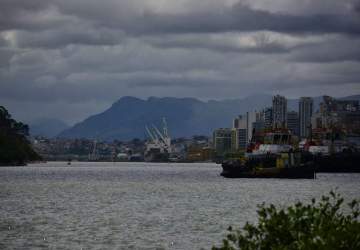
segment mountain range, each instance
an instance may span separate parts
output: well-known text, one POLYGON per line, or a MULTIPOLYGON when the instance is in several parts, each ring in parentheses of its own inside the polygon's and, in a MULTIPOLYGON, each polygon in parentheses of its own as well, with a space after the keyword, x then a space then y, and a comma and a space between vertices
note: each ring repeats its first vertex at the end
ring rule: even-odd
MULTIPOLYGON (((272 95, 256 95, 241 99, 236 99, 217 101, 213 100, 209 101, 202 101, 192 98, 179 98, 167 97, 161 98, 155 97, 151 97, 146 100, 128 96, 121 98, 108 109, 99 114, 93 115, 69 128, 60 133, 58 136, 64 138, 88 138, 106 140, 129 140, 135 138, 145 139, 145 125, 161 125, 162 117, 166 118, 171 137, 187 137, 195 135, 210 135, 214 129, 224 127, 231 127, 232 121, 235 117, 248 111, 260 110, 271 105, 272 99, 272 95)), ((298 99, 288 99, 288 110, 298 110, 298 99)), ((322 97, 314 97, 314 104, 316 110, 321 101, 322 97)), ((360 95, 347 97, 339 99, 351 99, 360 100, 360 95)))

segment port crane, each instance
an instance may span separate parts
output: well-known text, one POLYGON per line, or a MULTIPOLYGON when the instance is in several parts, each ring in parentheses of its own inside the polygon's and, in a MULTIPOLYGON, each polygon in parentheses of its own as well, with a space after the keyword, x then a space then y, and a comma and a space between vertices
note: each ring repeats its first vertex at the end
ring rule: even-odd
POLYGON ((149 137, 149 139, 146 145, 146 149, 147 151, 151 151, 153 149, 158 149, 161 153, 165 152, 170 153, 171 151, 171 139, 168 133, 167 123, 165 118, 162 119, 163 127, 161 132, 153 123, 151 127, 145 126, 146 131, 149 137))

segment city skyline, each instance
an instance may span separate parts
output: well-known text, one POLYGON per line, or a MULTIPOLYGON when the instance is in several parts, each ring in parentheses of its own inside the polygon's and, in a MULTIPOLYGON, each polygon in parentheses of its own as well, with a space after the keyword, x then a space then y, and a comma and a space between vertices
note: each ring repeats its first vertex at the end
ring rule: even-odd
POLYGON ((107 108, 122 96, 133 96, 145 99, 150 96, 193 97, 201 100, 242 98, 260 93, 274 95, 279 94, 291 98, 328 95, 336 97, 360 94, 359 56, 360 38, 359 0, 338 1, 334 0, 308 1, 275 0, 270 3, 263 1, 236 0, 218 1, 213 0, 199 1, 144 1, 140 0, 126 1, 107 0, 103 2, 78 0, 69 1, 45 0, 26 1, 16 0, 1 0, 0 5, 0 93, 1 104, 8 108, 15 117, 26 121, 43 117, 58 118, 72 124, 107 108))

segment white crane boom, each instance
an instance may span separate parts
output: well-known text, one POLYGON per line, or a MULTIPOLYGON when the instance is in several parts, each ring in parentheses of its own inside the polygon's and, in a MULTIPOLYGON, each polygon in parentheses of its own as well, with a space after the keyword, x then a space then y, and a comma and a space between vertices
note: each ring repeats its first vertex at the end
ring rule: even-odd
POLYGON ((145 126, 145 128, 148 134, 152 141, 155 141, 156 139, 156 138, 147 126, 145 126))
POLYGON ((152 126, 154 130, 164 143, 166 143, 165 137, 164 137, 155 125, 152 125, 152 126))
POLYGON ((167 123, 165 117, 163 117, 163 132, 165 137, 169 137, 168 132, 167 123))

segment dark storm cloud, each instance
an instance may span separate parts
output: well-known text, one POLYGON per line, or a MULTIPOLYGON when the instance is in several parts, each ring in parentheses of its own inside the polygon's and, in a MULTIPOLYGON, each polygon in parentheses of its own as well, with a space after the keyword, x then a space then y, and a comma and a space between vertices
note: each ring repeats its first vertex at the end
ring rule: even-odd
POLYGON ((39 0, 24 1, 20 0, 0 0, 0 30, 11 30, 15 29, 32 30, 32 31, 37 30, 50 29, 58 26, 65 21, 63 17, 53 17, 49 18, 53 13, 54 9, 49 9, 51 6, 49 1, 39 0))
POLYGON ((353 10, 358 13, 360 13, 360 1, 356 2, 352 5, 353 10))
POLYGON ((44 9, 48 7, 49 1, 39 0, 24 1, 20 0, 1 0, 1 7, 2 13, 10 13, 8 14, 20 13, 24 11, 38 11, 44 9))
POLYGON ((232 36, 227 36, 228 34, 223 33, 219 36, 217 36, 206 34, 192 34, 176 36, 162 36, 161 39, 152 37, 144 40, 155 46, 158 48, 174 48, 197 49, 205 49, 217 51, 227 53, 239 52, 244 53, 285 53, 291 50, 285 46, 280 42, 276 41, 272 41, 267 35, 262 33, 252 36, 252 45, 245 45, 236 40, 236 37, 232 36))
MULTIPOLYGON (((63 1, 59 0, 48 1, 42 0, 27 1, 15 0, 1 0, 0 16, 0 30, 20 30, 24 32, 18 32, 16 40, 19 47, 37 47, 52 48, 63 47, 69 44, 100 45, 112 45, 121 43, 124 33, 131 36, 174 34, 194 34, 234 32, 249 32, 266 30, 283 33, 300 34, 312 33, 314 34, 339 33, 353 35, 360 35, 360 17, 357 11, 358 2, 352 2, 346 13, 337 14, 329 13, 296 14, 280 12, 271 12, 264 10, 254 9, 240 2, 231 6, 218 5, 218 8, 196 9, 198 10, 176 13, 156 12, 140 1, 123 1, 109 0, 102 3, 92 0, 63 1)), ((281 44, 277 43, 263 45, 256 48, 238 48, 224 44, 217 44, 213 42, 204 44, 205 48, 225 51, 238 51, 268 53, 279 53, 288 51, 281 44)), ((156 46, 201 47, 202 40, 185 41, 180 39, 176 41, 165 41, 153 44, 156 46)))
POLYGON ((96 102, 103 108, 124 95, 144 97, 152 96, 188 96, 206 99, 234 98, 256 93, 297 90, 296 95, 307 93, 315 95, 338 93, 335 87, 340 86, 344 93, 351 93, 359 83, 360 28, 359 1, 347 0, 274 0, 270 2, 258 0, 228 1, 209 0, 193 1, 187 0, 167 1, 145 0, 0 0, 0 98, 23 114, 35 114, 30 108, 38 109, 42 105, 50 108, 43 115, 59 114, 70 121, 76 120, 76 115, 81 114, 81 119, 93 109, 97 111, 96 102), (81 110, 71 111, 71 104, 81 110), (323 94, 331 88, 335 91, 323 94), (86 103, 92 107, 86 108, 86 103))
POLYGON ((303 62, 313 62, 324 63, 328 62, 351 61, 360 61, 360 39, 348 38, 339 38, 325 42, 321 43, 311 44, 300 46, 291 52, 290 57, 292 61, 303 62))
POLYGON ((7 47, 9 45, 7 41, 0 35, 0 48, 3 47, 7 47))
POLYGON ((342 15, 324 14, 298 16, 280 13, 272 13, 261 10, 254 10, 242 4, 239 4, 233 7, 205 12, 201 12, 186 14, 166 14, 161 15, 149 12, 140 17, 138 22, 135 21, 127 26, 122 26, 116 23, 108 23, 115 27, 120 27, 130 33, 136 33, 140 34, 149 33, 193 33, 239 31, 272 30, 271 31, 291 33, 304 33, 308 32, 317 33, 341 33, 359 35, 360 31, 360 21, 358 16, 354 12, 349 12, 347 16, 342 15))
MULTIPOLYGON (((1 68, 6 67, 6 69, 9 65, 9 61, 16 53, 17 52, 11 49, 5 48, 1 48, 1 45, 0 47, 0 71, 1 69, 1 68)), ((1 77, 0 80, 1 82, 1 77)))
POLYGON ((120 31, 115 32, 111 30, 105 28, 101 28, 95 29, 91 27, 83 27, 83 29, 79 28, 80 25, 76 27, 69 27, 61 28, 54 30, 47 30, 39 32, 34 33, 25 31, 17 33, 17 46, 24 48, 51 48, 55 49, 64 47, 69 44, 96 45, 115 45, 120 43, 124 37, 123 33, 120 31))
POLYGON ((285 13, 276 13, 252 8, 242 2, 229 7, 221 6, 216 9, 199 10, 182 13, 158 13, 144 7, 137 0, 134 4, 130 1, 106 1, 102 3, 93 0, 89 1, 44 1, 38 0, 32 1, 2 0, 1 25, 2 29, 18 29, 45 28, 57 22, 64 21, 70 17, 82 19, 108 27, 123 30, 130 34, 167 33, 191 33, 241 31, 270 30, 278 32, 299 33, 303 32, 360 34, 360 22, 358 12, 358 2, 354 2, 346 15, 326 14, 297 15, 285 13), (47 18, 43 16, 50 10, 63 14, 62 18, 47 18))
MULTIPOLYGON (((74 16, 82 19, 86 19, 104 26, 123 30, 130 34, 169 33, 192 33, 215 32, 238 31, 270 30, 280 32, 289 32, 294 33, 303 32, 326 33, 336 33, 359 34, 360 30, 360 21, 358 15, 356 5, 352 6, 346 15, 327 14, 295 15, 284 13, 274 13, 263 10, 255 10, 246 5, 239 3, 229 7, 220 6, 216 9, 201 10, 184 13, 158 13, 136 4, 129 1, 123 1, 123 5, 118 1, 110 1, 100 4, 96 1, 81 1, 51 1, 52 5, 60 12, 68 16, 74 16)), ((44 5, 50 4, 45 1, 44 5)))

